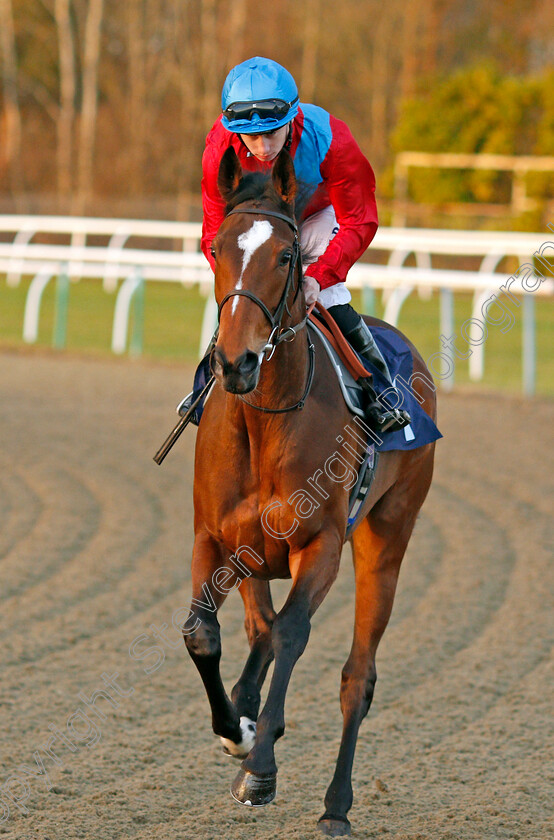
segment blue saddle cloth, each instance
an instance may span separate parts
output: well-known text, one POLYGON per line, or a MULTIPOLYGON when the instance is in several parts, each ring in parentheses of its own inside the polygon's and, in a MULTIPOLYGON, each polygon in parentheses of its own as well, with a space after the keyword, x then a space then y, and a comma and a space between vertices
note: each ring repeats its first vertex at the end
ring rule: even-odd
MULTIPOLYGON (((203 357, 196 370, 193 383, 192 397, 193 401, 199 396, 204 388, 207 384, 212 375, 210 368, 210 358, 209 354, 203 357)), ((196 425, 199 424, 204 408, 207 393, 191 416, 191 422, 196 425)))
POLYGON ((376 446, 377 451, 410 450, 421 447, 442 437, 442 435, 433 421, 423 409, 412 389, 413 360, 410 348, 400 336, 388 328, 371 326, 371 332, 388 366, 392 379, 402 403, 396 399, 383 375, 364 357, 360 357, 364 365, 373 375, 373 384, 380 401, 392 408, 399 408, 407 410, 411 418, 411 424, 395 432, 388 432, 383 435, 383 443, 376 446))
MULTIPOLYGON (((404 340, 390 329, 379 327, 371 327, 372 334, 387 363, 391 377, 403 402, 398 402, 394 397, 387 381, 375 367, 363 357, 359 357, 365 366, 373 375, 373 385, 383 405, 387 405, 392 408, 404 408, 410 415, 412 424, 395 432, 386 432, 383 436, 382 443, 375 446, 377 451, 408 450, 417 448, 436 440, 442 436, 435 424, 422 408, 411 388, 411 379, 413 372, 413 362, 411 352, 404 340)), ((195 373, 193 391, 194 398, 200 394, 211 375, 208 355, 201 360, 195 373)), ((202 415, 204 404, 204 399, 194 412, 192 421, 198 424, 202 415)))

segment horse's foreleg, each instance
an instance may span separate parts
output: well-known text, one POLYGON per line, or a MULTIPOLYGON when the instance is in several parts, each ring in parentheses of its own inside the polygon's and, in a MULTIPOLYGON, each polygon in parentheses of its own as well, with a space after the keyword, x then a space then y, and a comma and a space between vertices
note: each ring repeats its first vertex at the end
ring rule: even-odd
POLYGON ((375 655, 380 640, 388 622, 392 608, 400 566, 415 522, 415 512, 403 515, 391 492, 389 499, 384 497, 367 519, 362 522, 353 535, 353 549, 356 591, 355 624, 352 648, 342 672, 340 700, 343 717, 343 733, 334 776, 325 796, 325 811, 318 824, 323 833, 329 836, 340 836, 350 834, 350 824, 347 818, 353 799, 351 776, 355 750, 360 724, 369 711, 376 681, 375 655), (395 514, 390 517, 391 507, 395 514))
POLYGON ((260 691, 269 666, 273 659, 272 628, 275 616, 268 582, 247 577, 241 584, 239 591, 243 600, 245 612, 245 627, 250 646, 250 652, 241 675, 232 691, 232 701, 239 715, 244 716, 253 721, 257 720, 260 702, 260 691))
POLYGON ((224 688, 220 673, 221 643, 219 622, 216 613, 226 597, 214 584, 214 574, 224 566, 224 558, 218 545, 207 535, 201 534, 196 537, 193 551, 192 570, 192 594, 191 613, 183 628, 186 647, 199 672, 205 687, 212 714, 212 725, 214 733, 236 744, 242 743, 243 735, 238 715, 224 688))
POLYGON ((250 645, 250 652, 241 675, 234 687, 231 695, 234 706, 239 716, 241 730, 243 734, 241 743, 234 743, 230 740, 222 739, 224 752, 238 759, 245 758, 254 746, 256 735, 256 725, 261 697, 260 692, 270 664, 273 659, 273 649, 271 637, 272 626, 275 616, 268 582, 249 578, 242 580, 239 590, 245 607, 245 627, 250 645))
POLYGON ((325 540, 320 537, 296 555, 291 554, 290 561, 293 584, 287 600, 273 622, 272 638, 275 663, 267 700, 258 720, 256 744, 243 763, 230 791, 237 801, 251 805, 264 805, 275 797, 277 767, 275 762, 274 748, 276 740, 283 735, 285 730, 284 711, 285 696, 294 665, 304 650, 309 637, 311 617, 325 596, 337 574, 340 555, 340 546, 337 540, 325 540))

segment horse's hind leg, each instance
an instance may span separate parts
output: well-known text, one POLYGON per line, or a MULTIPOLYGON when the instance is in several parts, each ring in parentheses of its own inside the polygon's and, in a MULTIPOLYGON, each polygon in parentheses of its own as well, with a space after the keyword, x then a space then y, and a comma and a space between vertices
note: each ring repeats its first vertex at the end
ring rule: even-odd
MULTIPOLYGON (((232 701, 243 723, 255 732, 253 722, 257 720, 260 702, 260 693, 269 665, 273 659, 272 628, 275 616, 268 582, 249 578, 242 580, 239 590, 245 607, 245 627, 250 645, 250 652, 241 675, 232 691, 232 701)), ((233 745, 226 745, 227 751, 236 757, 244 757, 244 753, 238 752, 233 745)))
POLYGON ((340 700, 343 717, 343 732, 334 776, 325 796, 325 812, 318 824, 323 833, 329 836, 339 836, 350 834, 350 825, 347 816, 353 800, 351 776, 358 731, 363 718, 367 715, 372 700, 376 678, 375 657, 377 648, 391 613, 400 565, 413 529, 417 512, 424 497, 408 511, 402 502, 407 500, 393 486, 356 530, 353 536, 353 549, 356 591, 355 624, 352 648, 342 672, 340 700))

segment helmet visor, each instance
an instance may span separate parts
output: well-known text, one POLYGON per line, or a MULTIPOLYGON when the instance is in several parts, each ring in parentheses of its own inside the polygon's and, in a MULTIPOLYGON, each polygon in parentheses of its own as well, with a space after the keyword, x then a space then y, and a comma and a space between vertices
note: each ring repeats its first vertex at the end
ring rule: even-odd
POLYGON ((298 97, 291 102, 287 102, 281 99, 270 99, 251 102, 236 102, 229 105, 223 112, 223 116, 227 118, 230 122, 239 121, 251 121, 256 115, 261 122, 267 120, 273 122, 279 121, 288 113, 292 106, 298 102, 298 97))

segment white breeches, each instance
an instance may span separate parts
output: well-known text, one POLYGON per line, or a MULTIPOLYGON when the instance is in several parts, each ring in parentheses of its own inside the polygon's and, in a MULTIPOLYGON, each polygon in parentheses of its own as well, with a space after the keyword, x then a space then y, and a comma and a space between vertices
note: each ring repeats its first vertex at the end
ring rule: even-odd
MULTIPOLYGON (((300 237, 302 250, 314 257, 318 257, 324 253, 329 243, 339 230, 333 206, 328 206, 309 217, 303 223, 300 237)), ((349 303, 351 299, 351 295, 343 281, 325 289, 322 289, 318 298, 324 307, 328 308, 335 305, 349 303)), ((308 268, 305 263, 303 269, 308 268)))

